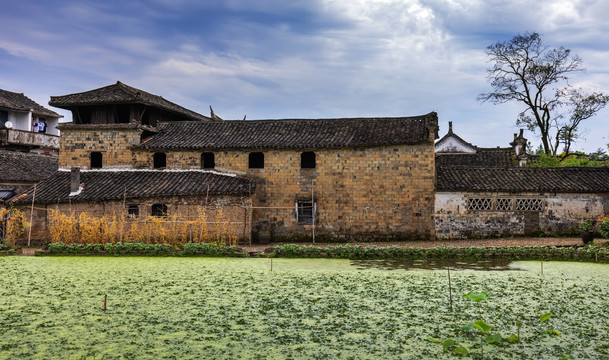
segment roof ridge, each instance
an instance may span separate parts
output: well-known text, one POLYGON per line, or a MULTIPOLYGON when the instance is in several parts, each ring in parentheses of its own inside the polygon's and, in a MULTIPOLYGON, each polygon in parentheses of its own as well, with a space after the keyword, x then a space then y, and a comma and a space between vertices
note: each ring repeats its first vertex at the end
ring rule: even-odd
POLYGON ((20 93, 11 91, 10 90, 0 89, 0 91, 2 91, 18 95, 22 95, 25 96, 23 92, 20 93))
MULTIPOLYGON (((433 113, 414 116, 410 116, 378 117, 349 117, 327 118, 292 118, 270 119, 246 119, 248 120, 236 119, 232 120, 228 119, 224 119, 223 122, 214 122, 217 123, 246 123, 269 122, 292 121, 341 121, 364 120, 380 121, 387 120, 402 120, 423 121, 428 120, 427 116, 433 113)), ((201 124, 201 121, 180 121, 179 124, 188 124, 190 123, 201 124)), ((164 122, 161 124, 176 124, 176 122, 164 122)))

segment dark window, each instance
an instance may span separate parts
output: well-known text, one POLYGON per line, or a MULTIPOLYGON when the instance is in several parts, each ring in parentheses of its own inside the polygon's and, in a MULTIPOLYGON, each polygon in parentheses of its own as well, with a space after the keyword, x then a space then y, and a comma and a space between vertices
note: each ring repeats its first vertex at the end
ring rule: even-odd
POLYGON ((130 105, 118 105, 116 108, 116 123, 129 123, 131 119, 130 118, 131 114, 130 113, 130 105))
POLYGON ((303 223, 312 224, 313 222, 313 218, 315 213, 316 207, 315 203, 308 201, 300 201, 296 203, 297 211, 297 219, 299 223, 303 223))
POLYGON ((264 168, 264 154, 261 152, 253 152, 249 154, 249 168, 253 169, 256 168, 264 168))
POLYGON ((80 124, 90 124, 91 122, 91 108, 89 107, 79 107, 79 108, 72 110, 72 118, 75 119, 74 122, 80 124))
POLYGON ((208 152, 204 153, 202 153, 201 158, 201 168, 206 169, 211 169, 215 168, 215 160, 214 153, 208 152))
POLYGON ((151 208, 151 215, 153 216, 160 217, 167 216, 168 210, 167 205, 163 204, 153 204, 151 208))
POLYGON ((166 154, 164 153, 154 153, 154 159, 153 157, 154 162, 153 167, 158 169, 159 168, 165 168, 166 166, 166 154))
POLYGON ((137 205, 129 205, 128 210, 128 216, 131 218, 135 218, 139 217, 139 206, 137 205))
POLYGON ((102 168, 103 164, 103 156, 101 152, 91 152, 90 157, 90 168, 102 168))
POLYGON ((301 168, 315 168, 316 166, 316 156, 314 152, 304 152, 302 153, 301 154, 301 168))
POLYGON ((9 112, 0 110, 0 128, 6 127, 5 126, 4 124, 8 121, 8 113, 9 112))

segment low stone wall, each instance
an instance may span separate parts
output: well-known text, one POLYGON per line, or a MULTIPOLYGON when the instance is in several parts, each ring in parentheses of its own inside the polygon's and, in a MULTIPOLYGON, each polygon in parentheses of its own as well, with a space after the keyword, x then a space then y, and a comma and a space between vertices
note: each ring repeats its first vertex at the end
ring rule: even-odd
POLYGON ((437 214, 435 217, 436 239, 445 239, 481 238, 515 236, 525 236, 524 218, 524 214, 510 214, 502 212, 490 212, 482 214, 437 214))
POLYGON ((437 239, 484 238, 489 237, 534 236, 542 234, 553 235, 571 235, 578 232, 578 226, 584 219, 593 220, 608 212, 609 194, 538 193, 527 193, 455 192, 437 192, 435 202, 435 230, 437 239), (515 205, 520 201, 538 202, 539 208, 533 207, 523 211, 515 205), (509 210, 501 209, 498 199, 509 201, 513 204, 509 210), (479 199, 479 209, 472 209, 471 199, 479 199))

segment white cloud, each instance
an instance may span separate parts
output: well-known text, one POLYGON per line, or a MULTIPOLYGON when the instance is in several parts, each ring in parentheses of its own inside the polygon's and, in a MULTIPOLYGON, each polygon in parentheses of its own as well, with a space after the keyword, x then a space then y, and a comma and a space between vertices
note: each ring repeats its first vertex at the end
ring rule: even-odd
MULTIPOLYGON (((442 125, 452 119, 465 139, 481 146, 504 146, 510 141, 518 108, 515 104, 496 106, 476 102, 477 95, 490 89, 485 76, 488 65, 484 49, 490 44, 526 31, 539 31, 550 47, 564 45, 583 57, 587 72, 573 80, 595 90, 609 92, 609 74, 606 69, 609 44, 603 41, 609 25, 604 18, 609 11, 609 3, 598 0, 540 0, 532 6, 529 0, 387 0, 251 1, 201 2, 192 0, 143 2, 134 0, 116 5, 87 1, 50 4, 48 9, 38 9, 47 16, 27 22, 28 26, 15 34, 6 31, 26 21, 0 14, 0 47, 13 57, 4 61, 26 60, 41 65, 36 81, 44 77, 48 83, 50 95, 59 95, 106 85, 118 79, 205 114, 209 103, 222 118, 233 118, 308 117, 415 115, 433 110, 438 111, 442 125)), ((6 77, 5 84, 36 83, 0 71, 0 78, 6 77)), ((609 133, 608 125, 598 125, 600 133, 609 133)), ((44 91, 39 85, 34 92, 44 91)), ((0 52, 0 66, 4 63, 0 52)))

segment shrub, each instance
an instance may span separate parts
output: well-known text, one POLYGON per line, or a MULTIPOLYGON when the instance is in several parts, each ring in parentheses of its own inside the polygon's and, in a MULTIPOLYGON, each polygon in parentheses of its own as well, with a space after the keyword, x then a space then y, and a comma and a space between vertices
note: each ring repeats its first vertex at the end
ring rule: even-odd
POLYGON ((606 216, 600 216, 597 220, 597 227, 600 234, 603 238, 609 238, 609 215, 604 215, 606 216))
MULTIPOLYGON (((149 216, 142 221, 138 221, 130 218, 125 214, 121 215, 116 214, 99 217, 92 216, 84 211, 78 215, 72 214, 68 215, 56 210, 51 210, 49 216, 49 230, 52 243, 62 242, 66 244, 78 243, 83 244, 143 243, 150 244, 166 244, 174 246, 179 246, 190 242, 197 243, 217 243, 223 245, 236 245, 238 240, 237 230, 231 226, 231 219, 224 215, 221 209, 217 211, 216 216, 211 221, 216 223, 214 229, 208 229, 208 219, 203 208, 197 206, 197 214, 194 219, 186 218, 176 215, 164 217, 149 216)), ((146 251, 157 252, 166 252, 161 248, 151 248, 146 251)))
POLYGON ((17 239, 24 233, 26 228, 31 225, 26 221, 25 214, 21 211, 16 209, 8 209, 0 209, 0 221, 6 221, 7 228, 5 232, 3 240, 4 244, 10 246, 14 245, 17 239))

